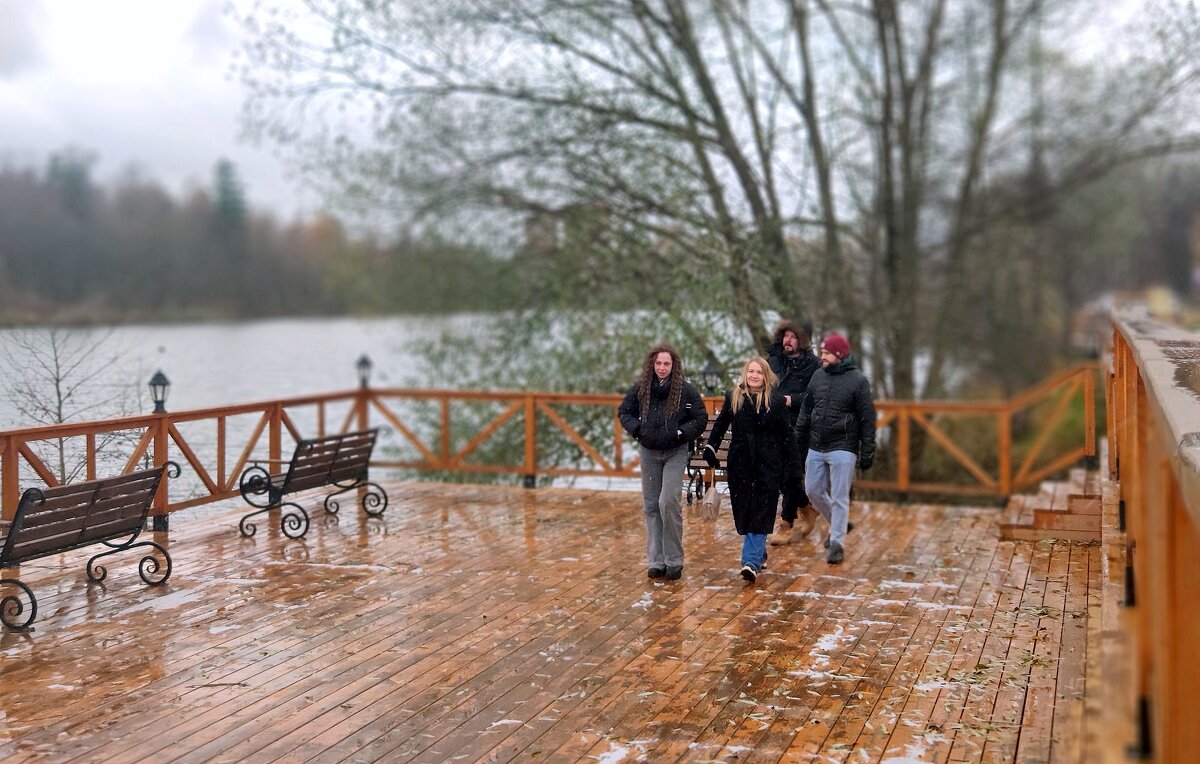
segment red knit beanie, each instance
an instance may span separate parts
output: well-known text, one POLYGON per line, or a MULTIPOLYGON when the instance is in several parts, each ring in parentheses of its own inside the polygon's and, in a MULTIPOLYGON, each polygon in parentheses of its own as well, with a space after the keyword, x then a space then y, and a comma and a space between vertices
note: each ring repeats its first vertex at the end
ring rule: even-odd
POLYGON ((821 345, 821 349, 830 352, 840 360, 843 360, 849 356, 850 352, 850 346, 848 341, 844 336, 834 333, 825 338, 821 345))

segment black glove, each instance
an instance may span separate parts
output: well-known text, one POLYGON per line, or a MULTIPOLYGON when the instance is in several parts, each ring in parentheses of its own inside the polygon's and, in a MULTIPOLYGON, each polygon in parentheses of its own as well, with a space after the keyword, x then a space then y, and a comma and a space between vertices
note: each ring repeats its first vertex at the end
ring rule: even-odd
POLYGON ((713 469, 720 469, 720 461, 711 445, 705 445, 703 452, 703 457, 707 464, 713 469))
POLYGON ((858 460, 858 469, 862 471, 869 470, 873 464, 874 458, 873 456, 860 456, 858 460))

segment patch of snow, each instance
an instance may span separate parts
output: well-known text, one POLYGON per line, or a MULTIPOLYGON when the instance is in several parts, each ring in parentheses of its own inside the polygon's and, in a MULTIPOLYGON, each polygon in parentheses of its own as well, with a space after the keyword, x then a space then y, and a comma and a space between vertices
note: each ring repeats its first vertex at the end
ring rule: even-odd
POLYGON ((630 748, 615 743, 611 743, 609 749, 597 759, 602 764, 617 764, 623 761, 631 752, 630 748))
POLYGON ((848 594, 842 594, 820 593, 808 591, 788 591, 782 593, 786 596, 794 596, 815 599, 855 600, 863 599, 860 595, 848 594))
POLYGON ((943 679, 935 679, 929 681, 920 683, 913 686, 913 690, 927 691, 938 690, 946 688, 962 687, 962 683, 958 682, 953 682, 943 679))
POLYGON ((963 610, 968 611, 972 610, 972 606, 947 604, 930 602, 916 602, 912 605, 923 609, 940 611, 945 610, 963 610))
POLYGON ((903 756, 893 756, 882 759, 881 764, 928 764, 932 759, 928 757, 928 746, 923 743, 919 742, 905 745, 905 750, 903 756))
POLYGON ((846 635, 843 625, 838 625, 834 631, 821 637, 816 644, 816 650, 827 651, 837 649, 842 643, 856 639, 855 635, 846 635))

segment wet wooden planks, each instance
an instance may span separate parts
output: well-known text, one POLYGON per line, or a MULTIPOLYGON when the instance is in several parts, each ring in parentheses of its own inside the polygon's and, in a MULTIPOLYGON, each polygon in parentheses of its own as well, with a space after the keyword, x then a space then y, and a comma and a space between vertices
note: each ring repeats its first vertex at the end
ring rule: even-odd
POLYGON ((176 573, 163 591, 142 588, 130 561, 115 564, 106 587, 85 585, 78 554, 61 555, 21 569, 43 602, 34 633, 0 635, 0 755, 7 761, 425 761, 594 760, 881 761, 898 756, 920 761, 1081 761, 1089 619, 1099 582, 1099 547, 1062 541, 1033 543, 996 540, 994 510, 921 506, 856 505, 845 565, 825 564, 819 527, 805 544, 774 548, 760 584, 747 588, 737 576, 740 543, 726 515, 715 526, 688 522, 685 578, 672 584, 646 580, 639 496, 621 493, 426 484, 388 485, 394 500, 385 518, 317 518, 306 540, 288 541, 275 532, 244 540, 235 531, 238 508, 175 519, 170 540, 176 573))

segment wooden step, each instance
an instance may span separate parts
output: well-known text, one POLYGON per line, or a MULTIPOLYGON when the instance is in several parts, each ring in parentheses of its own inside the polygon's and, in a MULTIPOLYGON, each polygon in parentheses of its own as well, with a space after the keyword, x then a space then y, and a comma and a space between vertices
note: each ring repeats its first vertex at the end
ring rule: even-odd
POLYGON ((1091 515, 1099 516, 1102 512, 1102 500, 1100 496, 1094 495, 1085 495, 1073 494, 1068 497, 1068 507, 1067 511, 1072 514, 1091 515))
POLYGON ((1038 486, 1038 493, 1012 496, 998 520, 1000 538, 1015 540, 1039 540, 1045 538, 1058 538, 1067 540, 1100 541, 1102 503, 1098 493, 1100 483, 1097 474, 1078 468, 1072 470, 1066 481, 1044 481, 1038 486))
POLYGON ((1081 515, 1068 512, 1052 511, 1037 511, 1034 516, 1033 527, 1045 530, 1051 529, 1090 530, 1098 534, 1100 530, 1100 515, 1081 515))
POLYGON ((1055 539, 1073 541, 1100 541, 1100 531, 1055 529, 1043 529, 1030 527, 1028 528, 1011 528, 1002 530, 1001 538, 1008 540, 1040 541, 1047 539, 1055 539))
POLYGON ((1016 495, 1011 497, 1002 511, 998 521, 1002 526, 1031 526, 1034 518, 1034 510, 1031 504, 1032 497, 1025 495, 1016 495))

